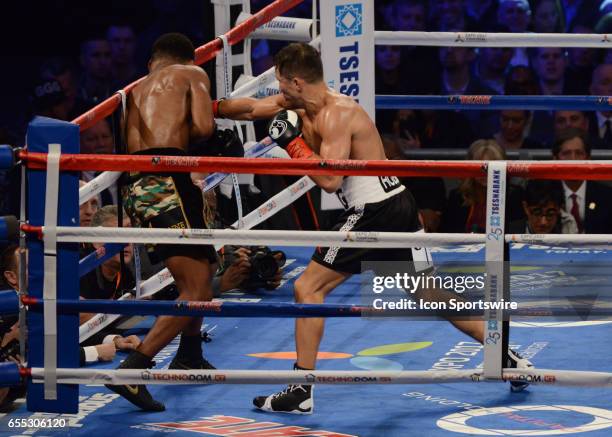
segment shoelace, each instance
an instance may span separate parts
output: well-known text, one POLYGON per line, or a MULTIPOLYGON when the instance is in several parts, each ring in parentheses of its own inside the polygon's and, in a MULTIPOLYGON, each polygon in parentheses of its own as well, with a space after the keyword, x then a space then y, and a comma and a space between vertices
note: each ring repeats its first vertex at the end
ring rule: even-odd
POLYGON ((306 393, 308 391, 305 389, 300 385, 288 385, 284 390, 273 395, 273 399, 275 399, 285 394, 291 393, 299 388, 300 389, 306 393))

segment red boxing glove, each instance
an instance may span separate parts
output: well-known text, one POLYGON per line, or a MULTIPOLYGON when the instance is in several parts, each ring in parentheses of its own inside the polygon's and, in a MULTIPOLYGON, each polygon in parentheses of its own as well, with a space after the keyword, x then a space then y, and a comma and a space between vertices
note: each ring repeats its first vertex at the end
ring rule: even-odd
POLYGON ((224 117, 220 115, 219 110, 220 103, 224 100, 226 99, 222 98, 221 99, 215 100, 212 101, 212 109, 214 118, 222 118, 224 117))
POLYGON ((307 159, 314 155, 314 151, 308 146, 301 136, 294 139, 286 146, 286 150, 290 157, 294 159, 307 159))

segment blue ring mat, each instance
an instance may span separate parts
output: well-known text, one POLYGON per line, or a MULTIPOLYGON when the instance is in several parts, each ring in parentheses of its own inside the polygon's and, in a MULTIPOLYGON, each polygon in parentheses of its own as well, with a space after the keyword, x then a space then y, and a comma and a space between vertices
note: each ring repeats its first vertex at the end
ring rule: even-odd
MULTIPOLYGON (((507 383, 331 386, 316 385, 314 414, 305 416, 263 413, 251 406, 253 396, 277 392, 282 386, 149 386, 153 396, 166 404, 167 410, 161 413, 144 413, 102 386, 81 386, 79 414, 28 413, 24 401, 18 399, 15 411, 0 415, 0 435, 73 436, 123 434, 129 432, 132 437, 171 434, 177 436, 336 436, 559 435, 612 436, 612 390, 600 388, 570 388, 541 385, 532 386, 522 393, 511 393, 507 383), (35 419, 65 419, 65 427, 37 427, 35 419), (32 427, 9 427, 9 419, 25 419, 32 427)), ((483 362, 482 347, 444 321, 370 320, 356 319, 328 319, 320 351, 348 353, 348 358, 319 360, 319 370, 400 369, 410 370, 474 368, 483 362), (414 351, 391 353, 364 350, 399 343, 422 343, 414 351)), ((612 372, 612 322, 577 321, 543 321, 539 324, 530 320, 511 327, 510 342, 519 352, 526 354, 538 368, 612 372)), ((206 357, 219 369, 287 370, 294 361, 253 357, 248 354, 294 350, 293 319, 208 318, 205 322, 212 331, 213 341, 203 345, 206 357)), ((576 250, 521 245, 512 249, 511 258, 515 264, 530 267, 519 272, 521 283, 513 282, 513 287, 524 285, 555 289, 561 286, 578 293, 601 294, 608 289, 612 278, 608 277, 606 263, 612 260, 612 253, 605 250, 576 250), (600 266, 595 274, 588 269, 594 265, 600 266)), ((286 281, 280 289, 259 294, 229 293, 224 298, 254 301, 292 301, 292 282, 308 263, 312 248, 284 248, 291 263, 285 270, 286 281)), ((478 246, 461 246, 433 254, 437 265, 446 266, 483 260, 484 250, 478 246)), ((360 276, 353 276, 329 296, 329 303, 359 303, 360 276)), ((178 345, 177 338, 155 357, 157 368, 167 367, 178 345)), ((137 327, 136 333, 144 334, 154 319, 149 317, 137 327)), ((114 363, 95 365, 102 368, 114 368, 125 355, 119 352, 114 363)))

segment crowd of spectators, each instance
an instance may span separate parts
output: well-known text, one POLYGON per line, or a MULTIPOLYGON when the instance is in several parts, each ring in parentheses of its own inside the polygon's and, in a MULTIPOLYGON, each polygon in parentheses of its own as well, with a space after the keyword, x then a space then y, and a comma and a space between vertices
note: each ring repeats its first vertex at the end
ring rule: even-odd
MULTIPOLYGON (((570 48, 516 48, 418 47, 389 45, 375 47, 376 76, 374 84, 376 94, 582 95, 612 95, 612 49, 570 48)), ((204 44, 202 26, 206 20, 193 20, 197 13, 188 7, 194 2, 158 0, 140 4, 144 14, 139 18, 125 11, 96 21, 95 30, 71 36, 79 44, 71 54, 58 50, 58 55, 39 57, 25 100, 29 103, 26 121, 37 115, 69 121, 147 72, 148 48, 156 37, 167 31, 180 31, 190 36, 196 45, 204 44)), ((612 149, 612 112, 504 110, 500 111, 376 110, 376 121, 390 159, 406 159, 414 149, 446 149, 465 150, 470 156, 485 143, 487 154, 502 159, 507 151, 521 149, 552 150, 561 134, 572 128, 582 130, 586 149, 612 149)), ((440 31, 590 33, 612 33, 612 2, 605 0, 375 0, 376 29, 399 31, 440 31)), ((477 214, 463 224, 452 211, 473 209, 474 201, 455 181, 431 179, 422 181, 404 180, 405 184, 413 190, 429 231, 479 229, 477 214)), ((107 118, 81 134, 81 152, 94 154, 118 152, 118 124, 107 118)), ((18 212, 18 172, 0 172, 1 199, 0 214, 18 212)), ((271 66, 273 54, 285 43, 281 41, 253 40, 252 45, 253 74, 258 74, 271 66)), ((22 145, 26 126, 7 123, 0 121, 0 143, 22 145)), ((101 193, 100 206, 117 204, 117 189, 113 187, 101 193)), ((307 0, 288 15, 310 17, 311 1, 307 0)), ((270 3, 262 0, 252 0, 251 9, 256 11, 270 3)), ((262 178, 255 178, 265 197, 270 195, 262 178)), ((519 201, 515 212, 520 220, 526 218, 519 201)), ((515 181, 518 194, 524 191, 526 181, 515 181)), ((97 175, 93 172, 83 172, 82 179, 88 181, 97 175)), ((288 222, 302 227, 298 219, 288 222)))

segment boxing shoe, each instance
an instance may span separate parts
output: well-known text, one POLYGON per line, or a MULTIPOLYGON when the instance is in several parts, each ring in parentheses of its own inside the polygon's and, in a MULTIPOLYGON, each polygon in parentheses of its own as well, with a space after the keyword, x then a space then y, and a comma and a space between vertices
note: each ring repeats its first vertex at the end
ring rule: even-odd
POLYGON ((290 384, 283 391, 267 396, 259 396, 253 399, 254 406, 264 411, 271 412, 278 412, 296 414, 312 414, 314 405, 313 390, 313 385, 290 384))
POLYGON ((198 359, 191 359, 183 357, 175 356, 170 364, 168 368, 172 370, 191 370, 195 369, 210 370, 215 370, 216 368, 210 363, 205 359, 201 357, 198 359))
MULTIPOLYGON (((508 351, 507 368, 525 369, 534 368, 533 364, 528 360, 520 356, 515 350, 509 349, 508 351)), ((511 381, 510 383, 512 392, 521 392, 530 385, 528 382, 520 381, 511 381)))
POLYGON ((203 369, 212 370, 216 369, 213 365, 203 358, 202 345, 203 337, 201 334, 195 335, 189 335, 181 334, 179 347, 172 361, 169 366, 169 369, 176 370, 182 370, 203 369))
MULTIPOLYGON (((160 412, 165 410, 165 405, 153 399, 145 385, 104 385, 110 390, 120 395, 133 404, 145 411, 160 412)), ((154 367, 154 363, 150 358, 134 349, 118 367, 118 369, 146 369, 154 367)))
MULTIPOLYGON (((290 384, 283 391, 267 396, 259 396, 253 399, 254 406, 264 411, 273 412, 279 412, 297 414, 312 414, 314 405, 314 401, 313 392, 314 388, 312 385, 290 384)), ((294 362, 294 370, 309 370, 300 367, 294 362)))

